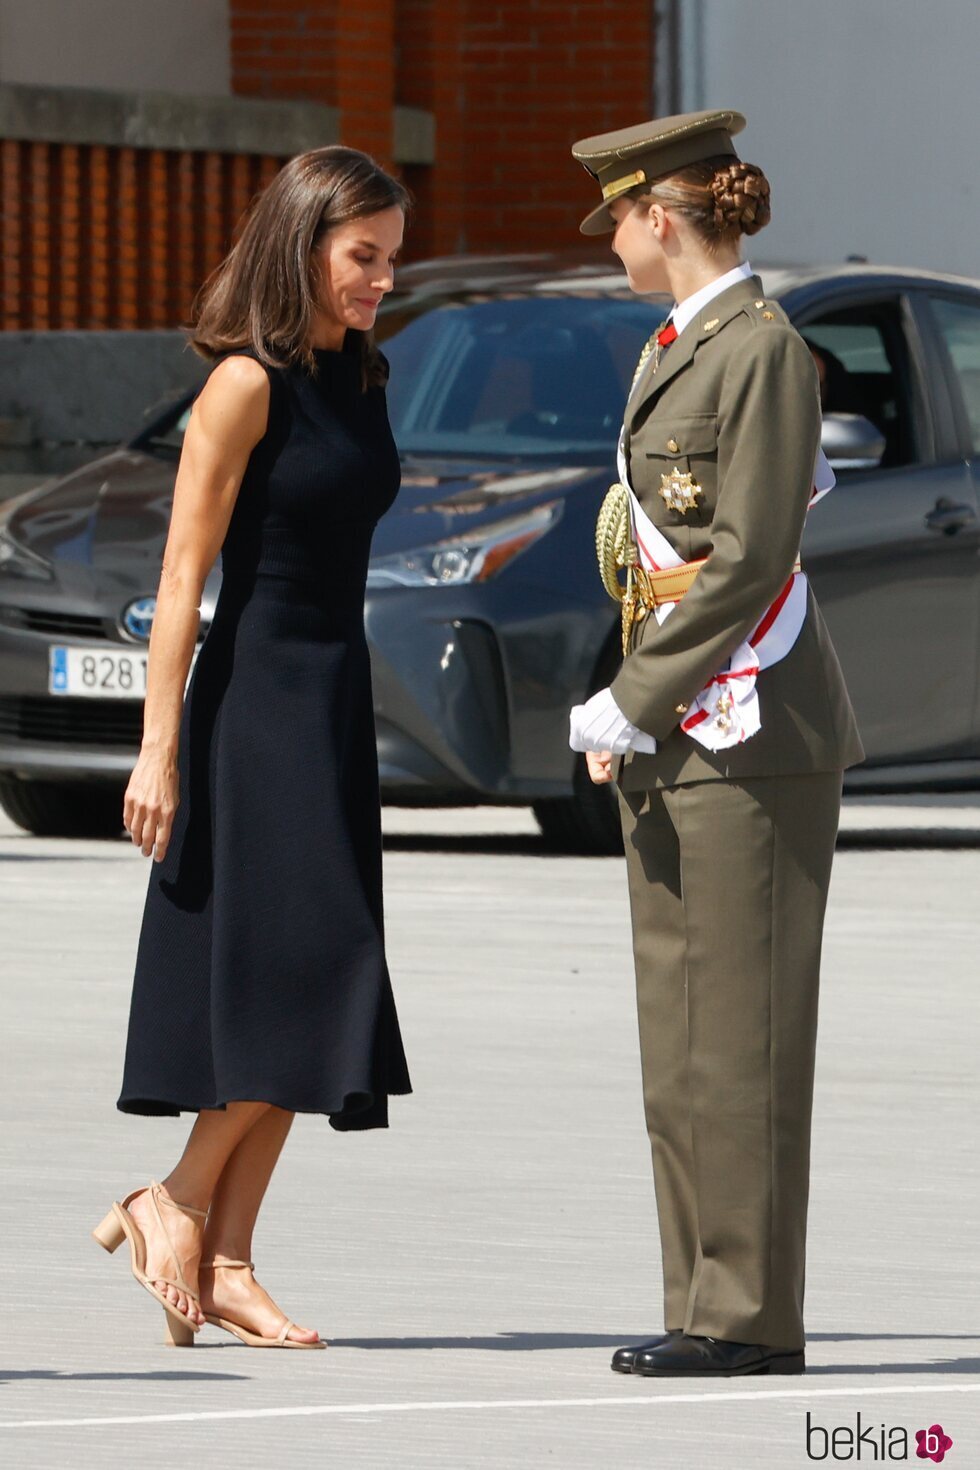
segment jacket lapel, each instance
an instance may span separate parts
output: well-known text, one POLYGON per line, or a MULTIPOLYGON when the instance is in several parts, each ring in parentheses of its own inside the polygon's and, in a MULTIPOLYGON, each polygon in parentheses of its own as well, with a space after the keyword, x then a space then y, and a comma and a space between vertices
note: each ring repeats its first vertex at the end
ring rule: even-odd
POLYGON ((692 361, 700 344, 713 336, 741 312, 746 302, 761 297, 763 293, 760 279, 754 275, 735 284, 710 301, 684 329, 662 357, 659 367, 654 371, 651 359, 635 385, 627 403, 624 420, 629 428, 640 407, 654 397, 692 361), (705 333, 705 322, 718 322, 709 333, 705 333))

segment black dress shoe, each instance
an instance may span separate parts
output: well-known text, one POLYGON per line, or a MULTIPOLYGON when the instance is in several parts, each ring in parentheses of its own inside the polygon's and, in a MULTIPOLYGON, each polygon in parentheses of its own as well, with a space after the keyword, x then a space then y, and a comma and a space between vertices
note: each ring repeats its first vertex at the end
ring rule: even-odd
POLYGON ((632 1364, 632 1372, 637 1376, 664 1377, 687 1377, 734 1376, 756 1374, 801 1374, 805 1372, 805 1355, 803 1350, 795 1351, 682 1334, 662 1341, 657 1346, 637 1351, 632 1364))
POLYGON ((638 1354, 651 1350, 682 1335, 682 1329, 672 1329, 667 1332, 653 1339, 637 1345, 620 1348, 613 1355, 611 1362, 612 1371, 627 1374, 633 1371, 634 1361, 638 1354))

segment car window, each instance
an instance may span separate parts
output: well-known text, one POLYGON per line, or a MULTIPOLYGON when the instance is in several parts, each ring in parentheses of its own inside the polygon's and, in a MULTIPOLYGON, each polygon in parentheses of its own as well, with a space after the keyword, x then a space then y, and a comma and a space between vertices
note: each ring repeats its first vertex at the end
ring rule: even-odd
POLYGON ((133 442, 133 446, 148 454, 158 458, 175 461, 179 458, 184 436, 191 414, 192 405, 182 403, 172 407, 170 411, 159 418, 148 428, 140 433, 133 442))
POLYGON ((882 466, 897 466, 915 462, 917 456, 912 408, 908 349, 899 301, 879 301, 836 309, 807 321, 799 328, 814 356, 821 385, 821 402, 824 413, 856 413, 872 421, 885 437, 886 446, 882 466))
POLYGON ((621 425, 623 411, 637 357, 659 318, 649 303, 584 294, 580 295, 468 298, 435 306, 383 341, 391 367, 388 395, 389 414, 397 443, 403 452, 486 456, 582 453, 610 454, 621 425))
POLYGON ((972 438, 972 451, 980 455, 980 304, 944 297, 933 297, 932 306, 959 382, 972 438))

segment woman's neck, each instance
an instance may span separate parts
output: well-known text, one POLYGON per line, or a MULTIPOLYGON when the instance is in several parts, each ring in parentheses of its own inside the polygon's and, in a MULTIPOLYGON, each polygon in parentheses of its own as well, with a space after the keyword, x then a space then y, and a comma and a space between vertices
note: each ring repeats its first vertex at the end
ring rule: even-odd
POLYGON ((326 318, 321 315, 315 320, 310 338, 310 344, 313 349, 342 351, 347 329, 343 322, 326 318))
POLYGON ((701 255, 694 257, 678 256, 666 264, 670 290, 674 300, 678 304, 739 266, 741 262, 737 249, 710 255, 701 255))

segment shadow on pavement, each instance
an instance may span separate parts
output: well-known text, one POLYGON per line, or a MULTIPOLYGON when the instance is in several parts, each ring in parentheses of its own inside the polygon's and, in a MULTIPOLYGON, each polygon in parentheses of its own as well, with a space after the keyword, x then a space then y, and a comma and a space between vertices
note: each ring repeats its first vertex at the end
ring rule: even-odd
POLYGON ((226 1381, 249 1381, 244 1374, 166 1370, 140 1372, 68 1372, 53 1369, 15 1370, 0 1368, 0 1382, 26 1380, 49 1380, 57 1382, 78 1381, 155 1381, 184 1382, 221 1380, 226 1381))
POLYGON ((634 1340, 627 1332, 621 1335, 565 1333, 528 1333, 516 1332, 485 1336, 463 1337, 419 1337, 352 1339, 329 1338, 330 1346, 367 1349, 404 1350, 424 1349, 429 1350, 449 1349, 511 1351, 529 1351, 599 1347, 617 1347, 634 1340))

